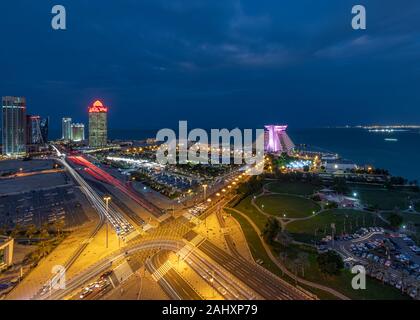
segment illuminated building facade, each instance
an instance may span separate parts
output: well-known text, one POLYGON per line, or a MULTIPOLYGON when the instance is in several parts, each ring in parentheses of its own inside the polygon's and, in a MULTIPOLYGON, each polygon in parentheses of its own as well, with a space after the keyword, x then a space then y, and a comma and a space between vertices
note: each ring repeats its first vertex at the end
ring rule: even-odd
POLYGON ((27 134, 26 143, 29 145, 33 145, 42 144, 43 142, 40 127, 40 116, 36 115, 27 115, 26 118, 26 136, 27 134))
POLYGON ((2 154, 10 156, 20 156, 26 154, 26 99, 23 97, 6 96, 2 98, 2 154))
POLYGON ((90 106, 88 110, 89 114, 89 147, 102 147, 107 145, 107 116, 108 108, 103 105, 101 101, 97 100, 90 106))
POLYGON ((290 154, 293 150, 295 146, 286 132, 287 125, 265 125, 265 151, 268 153, 273 153, 278 154, 285 153, 290 154))
POLYGON ((49 128, 49 117, 44 117, 46 118, 42 118, 40 122, 40 129, 42 140, 44 144, 48 142, 49 128))
POLYGON ((70 139, 74 142, 79 142, 85 140, 85 130, 84 132, 85 127, 84 124, 80 123, 72 123, 71 126, 72 134, 72 138, 70 139))
POLYGON ((62 139, 68 141, 72 140, 71 139, 71 127, 72 119, 67 117, 63 118, 62 119, 62 139))

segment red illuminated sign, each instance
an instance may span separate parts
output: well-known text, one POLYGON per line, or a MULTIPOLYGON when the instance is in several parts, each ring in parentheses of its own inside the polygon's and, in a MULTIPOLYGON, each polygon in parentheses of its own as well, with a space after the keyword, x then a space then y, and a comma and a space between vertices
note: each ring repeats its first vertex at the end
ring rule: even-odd
POLYGON ((93 104, 93 105, 89 107, 89 113, 94 113, 107 112, 108 110, 108 108, 104 106, 102 102, 98 100, 96 100, 93 104))

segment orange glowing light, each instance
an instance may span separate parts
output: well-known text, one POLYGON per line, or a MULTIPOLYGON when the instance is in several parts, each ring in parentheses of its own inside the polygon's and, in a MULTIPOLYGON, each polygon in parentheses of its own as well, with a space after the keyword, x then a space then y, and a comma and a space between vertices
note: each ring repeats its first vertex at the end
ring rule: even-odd
POLYGON ((89 108, 89 113, 96 113, 107 112, 108 110, 108 108, 104 106, 102 102, 100 100, 96 100, 89 108))

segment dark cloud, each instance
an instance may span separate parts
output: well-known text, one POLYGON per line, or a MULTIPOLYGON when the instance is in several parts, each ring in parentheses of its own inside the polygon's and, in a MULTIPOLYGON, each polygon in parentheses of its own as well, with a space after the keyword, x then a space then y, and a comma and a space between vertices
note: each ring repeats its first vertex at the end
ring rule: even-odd
POLYGON ((195 126, 259 126, 268 122, 287 122, 297 126, 379 122, 420 122, 420 80, 420 18, 420 3, 416 0, 361 1, 367 7, 367 31, 351 30, 351 11, 354 1, 268 0, 135 0, 105 1, 62 0, 68 15, 68 31, 53 31, 50 26, 52 1, 15 0, 0 3, 0 34, 2 41, 0 56, 0 95, 26 95, 30 112, 50 115, 58 127, 60 117, 70 115, 82 121, 86 118, 86 105, 100 96, 111 106, 111 126, 118 128, 157 128, 176 125, 177 120, 187 119, 195 126))

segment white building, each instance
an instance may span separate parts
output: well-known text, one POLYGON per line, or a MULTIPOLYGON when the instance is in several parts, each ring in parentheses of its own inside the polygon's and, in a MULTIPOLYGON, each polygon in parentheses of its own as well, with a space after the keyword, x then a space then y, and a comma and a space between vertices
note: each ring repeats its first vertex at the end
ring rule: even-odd
POLYGON ((72 133, 71 128, 72 118, 71 118, 65 117, 67 118, 62 118, 62 139, 70 142, 72 133))
POLYGON ((6 268, 12 264, 13 260, 13 253, 14 239, 8 237, 0 236, 0 270, 6 268))
POLYGON ((340 171, 344 172, 354 170, 358 168, 357 164, 351 161, 343 159, 336 159, 334 160, 325 160, 322 164, 323 167, 325 167, 326 172, 332 173, 335 172, 340 171))
POLYGON ((71 126, 71 140, 75 142, 79 142, 85 140, 85 128, 84 124, 80 123, 72 123, 71 126))

